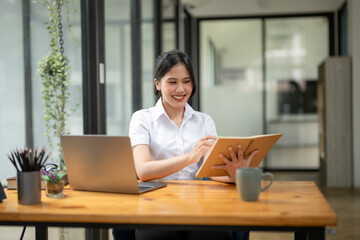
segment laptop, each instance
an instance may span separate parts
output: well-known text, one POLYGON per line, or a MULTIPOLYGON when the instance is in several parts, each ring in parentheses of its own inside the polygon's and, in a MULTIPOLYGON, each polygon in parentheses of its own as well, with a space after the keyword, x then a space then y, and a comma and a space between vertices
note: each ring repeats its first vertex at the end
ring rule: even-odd
POLYGON ((165 187, 166 183, 154 182, 138 182, 135 167, 130 139, 129 137, 125 136, 84 135, 80 136, 66 135, 61 137, 61 143, 64 155, 64 158, 67 170, 68 180, 71 188, 75 190, 93 191, 119 193, 138 194, 165 187))

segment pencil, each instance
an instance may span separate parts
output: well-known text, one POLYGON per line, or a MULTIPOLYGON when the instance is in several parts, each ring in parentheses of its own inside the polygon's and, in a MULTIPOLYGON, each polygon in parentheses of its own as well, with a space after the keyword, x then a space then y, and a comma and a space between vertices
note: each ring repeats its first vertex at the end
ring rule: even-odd
POLYGON ((36 147, 34 153, 31 148, 25 147, 23 148, 25 149, 18 149, 16 148, 9 153, 8 157, 11 162, 14 166, 18 172, 39 171, 44 165, 50 155, 50 153, 48 154, 46 158, 44 158, 45 152, 45 148, 42 148, 41 152, 38 155, 38 150, 36 147))

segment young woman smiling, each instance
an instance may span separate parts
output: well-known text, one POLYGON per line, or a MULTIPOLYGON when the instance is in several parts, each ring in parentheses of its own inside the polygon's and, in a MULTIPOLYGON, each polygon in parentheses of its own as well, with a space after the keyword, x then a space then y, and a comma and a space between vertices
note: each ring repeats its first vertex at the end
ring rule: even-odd
MULTIPOLYGON (((193 70, 190 58, 185 54, 178 50, 174 50, 163 54, 157 59, 154 81, 154 92, 158 100, 155 106, 148 109, 139 110, 133 114, 130 124, 129 133, 133 150, 137 174, 141 181, 146 181, 156 179, 179 180, 190 180, 195 179, 195 175, 200 165, 199 161, 201 160, 213 145, 217 135, 215 124, 212 118, 207 114, 193 110, 187 102, 192 97, 196 90, 193 70)), ((241 148, 234 153, 233 149, 229 149, 232 159, 227 159, 223 156, 219 156, 224 160, 224 165, 216 166, 212 166, 215 168, 221 168, 228 171, 229 176, 212 178, 217 181, 228 182, 235 182, 235 169, 241 167, 246 167, 255 152, 247 159, 242 159, 241 148)))
MULTIPOLYGON (((134 113, 130 122, 129 133, 133 150, 135 165, 138 177, 142 182, 156 179, 177 180, 194 180, 201 160, 213 145, 217 135, 215 124, 212 118, 207 114, 196 111, 187 103, 196 91, 196 87, 193 70, 190 58, 181 51, 175 50, 162 54, 157 60, 154 81, 154 90, 157 101, 156 105, 148 109, 140 110, 134 113)), ((137 229, 135 233, 136 239, 194 239, 232 239, 230 232, 182 231, 154 231, 147 229, 137 229)), ((250 160, 256 152, 252 153, 248 159, 243 159, 241 147, 235 151, 229 148, 231 159, 227 159, 222 155, 218 156, 224 160, 223 165, 213 167, 227 170, 229 176, 212 178, 217 181, 228 182, 235 182, 235 168, 248 166, 250 160)))

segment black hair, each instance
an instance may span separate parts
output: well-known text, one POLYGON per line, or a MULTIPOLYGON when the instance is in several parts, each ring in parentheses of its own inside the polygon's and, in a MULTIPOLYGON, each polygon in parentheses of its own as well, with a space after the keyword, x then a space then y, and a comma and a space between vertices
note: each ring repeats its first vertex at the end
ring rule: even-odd
MULTIPOLYGON (((162 77, 168 72, 169 72, 172 67, 179 63, 180 63, 184 64, 190 75, 190 77, 192 81, 192 91, 189 99, 193 96, 196 91, 196 87, 193 69, 191 60, 186 54, 179 50, 172 50, 162 54, 158 57, 156 62, 154 78, 159 82, 160 82, 162 77)), ((161 97, 161 91, 157 90, 156 85, 154 87, 154 92, 157 100, 161 97)))

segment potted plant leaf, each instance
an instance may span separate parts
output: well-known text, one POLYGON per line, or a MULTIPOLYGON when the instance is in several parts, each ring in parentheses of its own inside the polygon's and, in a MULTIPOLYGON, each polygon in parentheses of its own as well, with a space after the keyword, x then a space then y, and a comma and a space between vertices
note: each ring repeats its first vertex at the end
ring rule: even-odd
POLYGON ((47 170, 45 169, 41 169, 42 177, 43 181, 44 179, 46 183, 46 196, 53 198, 60 198, 64 196, 64 188, 65 182, 62 178, 67 174, 66 171, 62 170, 52 169, 47 170))

